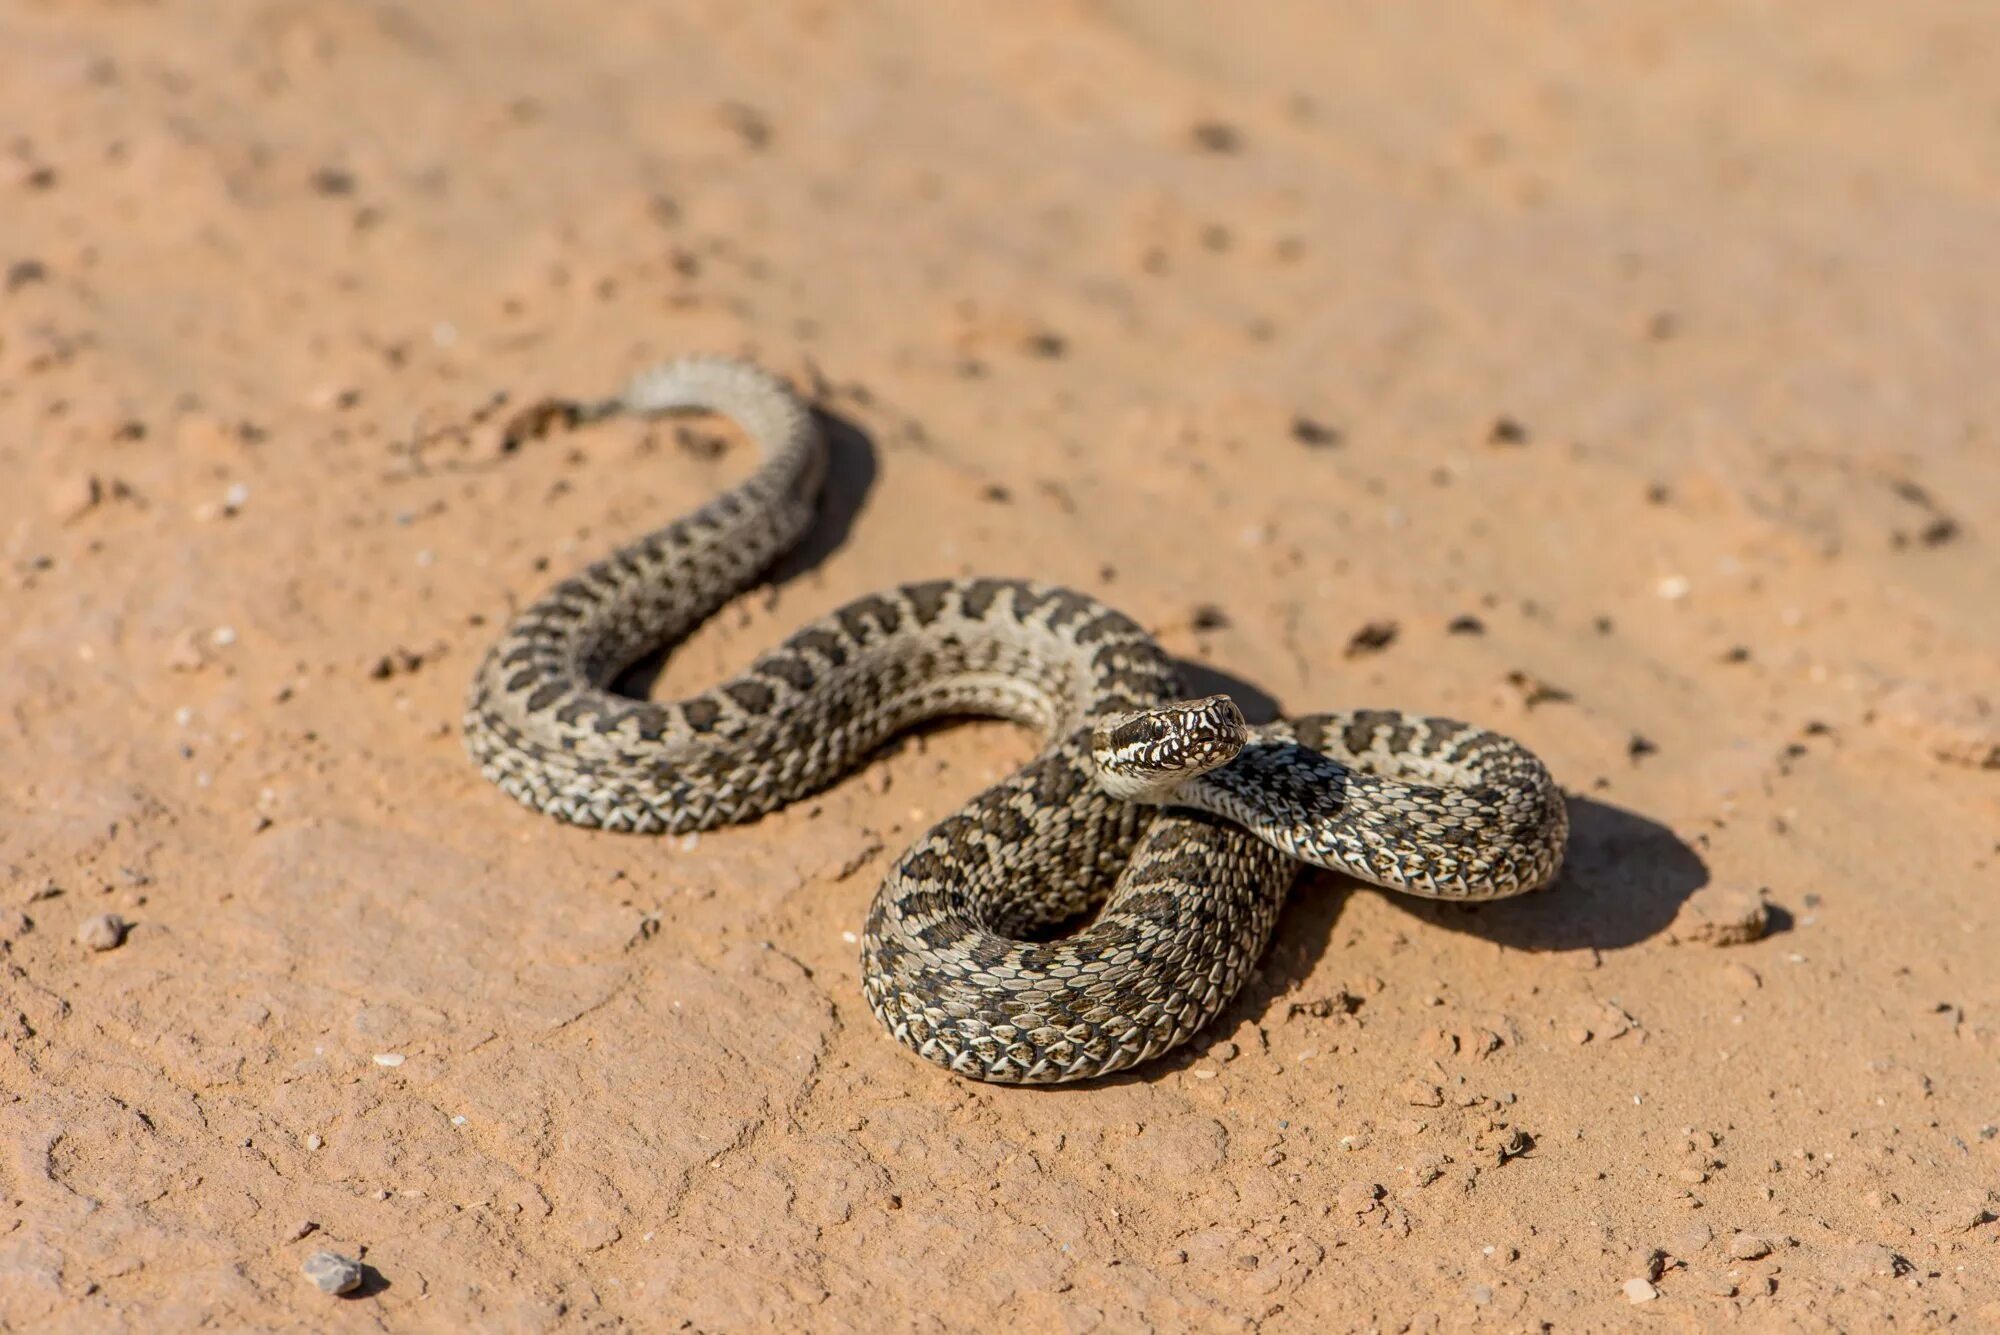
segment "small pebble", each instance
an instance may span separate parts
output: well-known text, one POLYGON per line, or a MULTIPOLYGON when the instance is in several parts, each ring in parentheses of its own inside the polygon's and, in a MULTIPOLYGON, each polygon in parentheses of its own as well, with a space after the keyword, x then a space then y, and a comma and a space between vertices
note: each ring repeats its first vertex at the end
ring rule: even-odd
POLYGON ((359 390, 352 387, 333 384, 323 384, 312 391, 307 397, 307 406, 320 411, 339 411, 351 408, 360 402, 361 394, 359 390))
POLYGON ((80 924, 77 933, 79 943, 95 951, 106 951, 117 948, 124 940, 129 925, 122 917, 114 913, 92 915, 80 924))
POLYGON ((2000 715, 1986 699, 1949 690, 1936 682, 1910 681, 1900 683, 1883 695, 1879 706, 1880 720, 1904 734, 1938 761, 1975 769, 2000 770, 2000 715))
POLYGON ((1909 1263, 1886 1246, 1862 1242, 1837 1254, 1830 1262, 1827 1270, 1832 1277, 1851 1283, 1856 1283, 1869 1278, 1892 1278, 1907 1272, 1911 1268, 1909 1263))
MULTIPOLYGON (((1997 1218, 1996 1209, 2000 1207, 2000 1197, 1991 1192, 1975 1193, 1966 1194, 1946 1204, 1934 1217, 1937 1224, 1945 1231, 1956 1232, 1968 1231, 1992 1222, 1997 1218)), ((1982 1139, 1989 1139, 1987 1128, 1982 1127, 1979 1133, 1982 1139)))
POLYGON ((1354 1214, 1368 1213, 1386 1195, 1385 1189, 1380 1183, 1358 1182, 1346 1183, 1338 1192, 1338 1201, 1341 1209, 1354 1214))
POLYGON ((316 1151, 323 1147, 324 1142, 321 1136, 315 1133, 308 1135, 305 1139, 306 1148, 310 1151, 316 1151))
POLYGON ((1437 1086, 1421 1080, 1411 1080, 1402 1085, 1399 1091, 1405 1102, 1415 1106, 1426 1107, 1440 1107, 1444 1101, 1441 1089, 1437 1086))
POLYGON ((399 1067, 406 1061, 405 1054, 392 1052, 374 1054, 373 1061, 377 1065, 389 1068, 399 1067))
POLYGON ((1352 658, 1381 651, 1391 645, 1398 636, 1399 628, 1396 622, 1383 620, 1367 623, 1351 635, 1344 651, 1344 657, 1352 658))
POLYGON ((1659 1297, 1659 1291, 1653 1283, 1642 1277, 1635 1277, 1625 1282, 1622 1292, 1629 1302, 1636 1305, 1651 1301, 1659 1297))
POLYGON ((45 264, 35 258, 16 261, 8 265, 0 289, 9 292, 16 291, 31 284, 49 281, 49 270, 45 264))
POLYGON ((309 1255, 301 1265, 301 1272, 323 1292, 330 1295, 345 1294, 359 1287, 363 1279, 361 1264, 350 1258, 334 1253, 321 1251, 309 1255))
POLYGON ((1299 443, 1315 448, 1329 448, 1341 445, 1341 433, 1334 428, 1313 418, 1301 415, 1294 418, 1291 427, 1292 438, 1299 443))
POLYGON ((1760 891, 1711 886, 1699 890, 1689 897, 1672 924, 1673 940, 1721 947, 1751 943, 1761 939, 1769 929, 1771 918, 1770 907, 1760 891))
POLYGON ((169 650, 166 664, 174 671, 199 671, 207 661, 199 631, 192 629, 185 629, 176 636, 169 650))
POLYGON ((296 1223, 286 1241, 296 1241, 310 1234, 318 1228, 316 1221, 305 1219, 296 1223))
POLYGON ((1196 147, 1207 152, 1217 154, 1234 154, 1242 148, 1242 136, 1236 127, 1225 122, 1213 121, 1201 121, 1190 127, 1190 137, 1196 147))
POLYGON ((1756 1235, 1739 1233, 1728 1242, 1727 1253, 1731 1259, 1747 1261, 1759 1259, 1769 1255, 1772 1250, 1772 1245, 1767 1239, 1756 1235))
POLYGON ((79 518, 97 505, 102 495, 101 483, 94 475, 80 474, 61 479, 51 486, 46 497, 46 509, 51 518, 65 523, 79 518))

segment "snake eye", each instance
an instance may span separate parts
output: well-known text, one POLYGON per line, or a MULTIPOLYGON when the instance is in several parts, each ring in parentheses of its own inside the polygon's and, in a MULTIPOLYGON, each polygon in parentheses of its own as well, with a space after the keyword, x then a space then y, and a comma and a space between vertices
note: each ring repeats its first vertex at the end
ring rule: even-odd
POLYGON ((1167 728, 1163 720, 1151 715, 1142 715, 1121 724, 1111 731, 1110 740, 1114 747, 1123 748, 1156 744, 1165 738, 1167 728))

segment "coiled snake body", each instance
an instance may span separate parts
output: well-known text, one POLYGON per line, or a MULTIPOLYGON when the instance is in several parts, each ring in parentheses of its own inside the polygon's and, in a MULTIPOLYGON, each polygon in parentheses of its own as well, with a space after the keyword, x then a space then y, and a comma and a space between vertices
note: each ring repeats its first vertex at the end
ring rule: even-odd
POLYGON ((526 805, 579 825, 636 832, 687 832, 750 820, 831 784, 899 732, 939 715, 996 715, 1037 729, 1047 746, 1033 761, 938 824, 901 857, 877 894, 863 934, 862 983, 869 1005, 898 1039, 962 1076, 1037 1084, 1088 1078, 1143 1062, 1180 1044, 1229 1002, 1261 955, 1301 859, 1405 892, 1469 901, 1527 892, 1555 876, 1568 829, 1563 797, 1540 762, 1514 741, 1455 722, 1382 711, 1320 714, 1248 729, 1225 696, 1184 703, 1174 663, 1136 623, 1088 595, 1016 579, 951 579, 912 584, 856 601, 805 627, 730 681, 674 704, 629 699, 606 686, 633 659, 681 639, 751 582, 809 528, 825 466, 824 444, 809 412, 783 383, 742 362, 696 357, 640 374, 621 395, 575 415, 706 410, 732 417, 762 449, 759 471, 713 501, 564 580, 516 618, 477 669, 465 716, 466 745, 487 776, 526 805), (1096 908, 1089 926, 1056 940, 1025 939, 1096 908))

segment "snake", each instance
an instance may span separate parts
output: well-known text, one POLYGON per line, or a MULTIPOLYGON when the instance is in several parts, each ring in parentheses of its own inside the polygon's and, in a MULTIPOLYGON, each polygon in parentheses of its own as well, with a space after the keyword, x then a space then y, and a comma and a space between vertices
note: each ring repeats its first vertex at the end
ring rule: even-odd
POLYGON ((819 419, 787 382, 745 360, 694 355, 641 372, 609 399, 562 403, 565 426, 625 415, 709 413, 734 421, 760 453, 749 478, 557 583, 513 617, 476 668, 463 717, 465 745, 485 776, 525 806, 580 827, 647 834, 683 834, 751 821, 832 786, 904 733, 932 720, 985 715, 1033 728, 1042 741, 1035 757, 940 820, 897 858, 877 890, 860 937, 860 991, 894 1038, 960 1077, 1039 1085, 1091 1079, 1153 1060, 1185 1043, 1227 1007, 1257 968, 1291 887, 1308 863, 1397 891, 1444 900, 1481 901, 1545 888, 1559 871, 1569 826, 1564 796, 1542 762, 1518 742, 1463 722, 1375 708, 1248 723, 1229 695, 1188 698, 1176 660, 1136 621, 1084 592, 1021 578, 957 577, 915 582, 859 598, 807 624, 730 679, 674 702, 632 697, 611 688, 635 660, 671 648, 761 578, 814 525, 829 458, 819 419))

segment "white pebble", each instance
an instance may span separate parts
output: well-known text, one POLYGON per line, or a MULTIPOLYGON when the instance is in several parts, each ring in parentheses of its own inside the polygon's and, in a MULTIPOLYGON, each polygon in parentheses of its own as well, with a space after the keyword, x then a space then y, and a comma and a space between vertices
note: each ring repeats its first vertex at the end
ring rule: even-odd
POLYGON ((224 493, 224 504, 232 511, 239 510, 246 504, 250 494, 248 486, 240 481, 231 484, 224 493))
POLYGON ((1688 596, 1691 586, 1686 577, 1679 575, 1670 575, 1661 578, 1656 585, 1656 593, 1660 598, 1672 601, 1678 601, 1688 596))
POLYGON ((1659 1297, 1659 1291, 1651 1282, 1642 1277, 1635 1277, 1625 1282, 1623 1292, 1629 1302, 1635 1305, 1651 1301, 1659 1297))
POLYGON ((323 1147, 324 1143, 322 1137, 315 1133, 308 1135, 305 1139, 306 1148, 310 1151, 317 1151, 323 1147))
POLYGON ((237 638, 237 632, 232 626, 225 626, 217 627, 212 633, 212 642, 219 647, 227 647, 234 644, 237 638))
POLYGON ((858 937, 852 930, 847 931, 843 931, 841 935, 844 942, 851 945, 858 943, 858 937))
POLYGON ((391 1068, 399 1067, 406 1061, 405 1054, 394 1052, 374 1054, 373 1059, 374 1063, 380 1066, 391 1068))
POLYGON ((453 1126, 462 1126, 466 1124, 468 1119, 463 1114, 455 1115, 450 1119, 453 1126))

